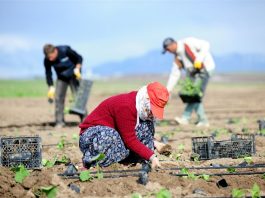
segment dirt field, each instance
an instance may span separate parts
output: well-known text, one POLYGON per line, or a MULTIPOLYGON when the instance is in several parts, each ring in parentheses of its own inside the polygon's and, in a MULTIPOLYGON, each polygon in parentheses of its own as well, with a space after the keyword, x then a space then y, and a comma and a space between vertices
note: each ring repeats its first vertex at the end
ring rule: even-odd
MULTIPOLYGON (((143 196, 154 196, 154 194, 163 188, 169 189, 173 197, 230 197, 233 188, 251 189, 254 183, 257 183, 261 189, 261 193, 265 196, 265 179, 260 175, 232 176, 212 176, 208 182, 200 178, 195 180, 169 175, 170 171, 159 171, 150 173, 149 182, 146 186, 137 183, 137 177, 114 178, 110 179, 95 179, 90 182, 81 182, 77 179, 63 180, 56 175, 65 171, 65 165, 55 165, 54 167, 31 171, 30 176, 26 178, 22 184, 17 184, 14 180, 14 173, 6 168, 0 168, 0 197, 34 197, 33 192, 42 186, 54 185, 58 186, 57 197, 130 197, 135 192, 139 193, 143 196), (224 188, 218 188, 216 182, 223 178, 227 180, 228 187, 224 188), (73 191, 67 185, 71 183, 75 184, 81 188, 80 195, 73 191)), ((243 84, 239 85, 229 84, 213 84, 209 86, 205 100, 206 111, 211 125, 209 129, 199 129, 192 125, 185 127, 181 127, 176 125, 173 120, 176 115, 180 116, 184 106, 176 94, 172 96, 171 100, 166 109, 165 120, 156 127, 156 134, 157 138, 165 134, 176 141, 169 142, 173 149, 173 156, 177 153, 181 153, 178 161, 173 157, 160 156, 161 159, 166 160, 161 162, 164 167, 207 166, 211 164, 236 165, 244 161, 241 159, 218 159, 205 161, 195 162, 190 161, 191 149, 191 137, 210 135, 213 130, 227 129, 225 133, 221 134, 220 138, 229 139, 232 133, 242 133, 242 128, 248 128, 250 133, 257 133, 258 129, 257 120, 265 117, 265 84, 243 84), (240 118, 236 123, 229 124, 228 119, 240 118)), ((54 117, 54 106, 47 103, 46 98, 6 98, 0 100, 0 135, 14 136, 27 135, 39 135, 42 139, 44 159, 52 159, 54 155, 62 156, 66 155, 70 158, 72 162, 80 166, 81 158, 81 153, 78 147, 78 140, 73 140, 73 134, 78 134, 78 123, 79 119, 73 115, 66 115, 67 126, 62 129, 57 129, 52 126, 54 117), (57 144, 63 135, 66 136, 66 140, 75 144, 71 145, 66 145, 64 149, 60 150, 54 146, 44 146, 48 144, 57 144)), ((109 83, 101 90, 92 90, 91 96, 89 100, 88 109, 91 110, 101 101, 111 95, 107 91, 113 85, 109 83)), ((261 163, 265 164, 265 136, 256 136, 256 148, 257 152, 253 159, 254 163, 261 163)), ((116 165, 108 169, 126 169, 131 168, 123 165, 116 165)), ((247 170, 252 172, 259 171, 265 171, 264 167, 263 169, 253 169, 247 170)), ((203 171, 209 173, 213 173, 215 171, 203 171)), ((141 167, 139 164, 132 168, 141 167)), ((195 116, 192 121, 195 122, 195 116)))

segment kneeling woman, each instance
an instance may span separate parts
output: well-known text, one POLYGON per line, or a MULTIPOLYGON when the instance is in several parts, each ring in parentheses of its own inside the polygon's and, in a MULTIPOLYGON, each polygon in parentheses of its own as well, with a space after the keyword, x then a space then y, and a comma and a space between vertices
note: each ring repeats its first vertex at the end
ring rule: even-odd
POLYGON ((134 91, 129 93, 117 95, 104 100, 96 109, 89 114, 80 126, 81 129, 79 145, 83 155, 83 161, 84 167, 88 168, 96 165, 95 159, 101 152, 105 155, 104 159, 98 162, 100 166, 106 167, 114 163, 122 161, 129 156, 130 152, 137 154, 141 158, 145 160, 150 160, 153 168, 160 166, 158 158, 154 155, 154 149, 155 145, 154 140, 154 122, 156 118, 161 119, 163 118, 164 108, 168 100, 169 94, 166 88, 158 82, 155 82, 143 87, 138 91, 134 91))

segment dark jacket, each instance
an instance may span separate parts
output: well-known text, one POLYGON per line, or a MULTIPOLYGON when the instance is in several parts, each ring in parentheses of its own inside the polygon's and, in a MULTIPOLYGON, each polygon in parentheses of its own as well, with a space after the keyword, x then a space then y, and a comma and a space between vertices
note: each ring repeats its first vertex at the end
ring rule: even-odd
POLYGON ((58 79, 66 81, 70 80, 74 75, 74 71, 75 67, 78 63, 82 64, 82 56, 70 48, 70 46, 55 46, 58 50, 58 56, 56 60, 54 61, 50 61, 46 58, 44 59, 44 63, 46 75, 46 79, 48 86, 52 86, 53 85, 52 72, 52 67, 54 67, 54 69, 57 75, 58 79))

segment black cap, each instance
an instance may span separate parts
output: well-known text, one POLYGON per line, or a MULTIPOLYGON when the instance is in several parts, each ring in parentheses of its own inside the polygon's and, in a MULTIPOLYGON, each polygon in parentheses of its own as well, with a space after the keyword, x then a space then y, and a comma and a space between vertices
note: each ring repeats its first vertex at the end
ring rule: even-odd
POLYGON ((169 37, 167 38, 163 41, 163 49, 162 54, 165 54, 167 51, 167 47, 173 43, 177 42, 173 39, 174 38, 169 37))

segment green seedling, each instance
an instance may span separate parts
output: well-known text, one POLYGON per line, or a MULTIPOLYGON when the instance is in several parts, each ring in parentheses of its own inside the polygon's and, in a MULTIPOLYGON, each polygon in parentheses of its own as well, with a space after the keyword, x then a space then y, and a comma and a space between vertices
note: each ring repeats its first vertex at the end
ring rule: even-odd
POLYGON ((29 171, 23 166, 25 165, 20 165, 17 167, 11 169, 15 172, 15 181, 18 183, 22 183, 25 178, 30 175, 29 171))
POLYGON ((154 195, 156 196, 154 197, 159 198, 171 198, 172 196, 171 192, 168 190, 164 188, 162 189, 154 195))
POLYGON ((56 164, 65 164, 70 162, 70 158, 65 155, 63 155, 61 159, 57 159, 59 158, 56 156, 54 156, 53 160, 42 159, 42 165, 45 167, 50 168, 54 166, 56 164))
POLYGON ((199 178, 201 178, 206 181, 209 181, 210 177, 210 175, 204 174, 200 175, 199 178))
POLYGON ((48 198, 55 198, 57 194, 57 187, 52 185, 51 186, 43 187, 40 188, 41 192, 43 192, 47 197, 48 198))
POLYGON ((236 169, 232 167, 228 167, 230 168, 227 168, 227 172, 232 173, 236 172, 236 169))
POLYGON ((61 159, 56 159, 56 162, 54 163, 65 164, 66 164, 70 162, 70 158, 65 155, 63 155, 61 159))
POLYGON ((245 196, 245 193, 243 189, 233 189, 232 192, 232 197, 235 198, 241 198, 245 196))
POLYGON ((105 158, 105 154, 101 153, 93 160, 97 161, 96 167, 97 171, 97 175, 96 173, 98 179, 103 179, 104 176, 100 166, 99 165, 99 161, 103 160, 105 158))
POLYGON ((84 170, 86 171, 81 171, 79 176, 80 180, 80 181, 84 182, 85 181, 91 181, 92 179, 92 177, 89 170, 84 170))
POLYGON ((194 180, 198 178, 199 177, 194 175, 196 174, 190 172, 187 168, 182 168, 180 171, 181 174, 186 174, 188 175, 183 177, 188 177, 186 178, 190 179, 194 180))
POLYGON ((180 160, 181 154, 179 153, 178 153, 174 154, 175 161, 176 159, 177 161, 180 160))
POLYGON ((195 82, 191 80, 191 79, 187 77, 185 80, 180 81, 180 87, 181 85, 180 93, 184 95, 191 96, 197 96, 197 95, 201 97, 203 96, 203 94, 201 90, 202 80, 195 81, 195 82))
POLYGON ((245 158, 244 156, 244 161, 248 164, 253 164, 253 162, 252 157, 248 156, 246 156, 245 158))
POLYGON ((133 193, 131 196, 131 198, 142 198, 142 195, 139 193, 133 193))
POLYGON ((78 135, 77 134, 73 134, 72 137, 73 140, 77 141, 78 139, 78 135))
POLYGON ((200 159, 200 155, 196 153, 192 153, 190 159, 196 163, 198 163, 200 159))
POLYGON ((66 141, 65 138, 65 136, 61 136, 61 138, 57 145, 57 148, 61 150, 64 149, 66 141))
POLYGON ((251 197, 254 198, 260 198, 261 197, 260 193, 261 195, 260 191, 260 187, 255 183, 250 191, 251 193, 251 197))
POLYGON ((56 161, 54 160, 52 160, 42 159, 42 165, 45 167, 50 168, 54 166, 56 161))

